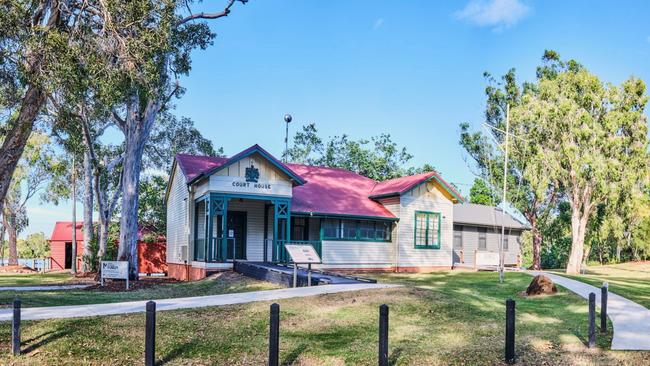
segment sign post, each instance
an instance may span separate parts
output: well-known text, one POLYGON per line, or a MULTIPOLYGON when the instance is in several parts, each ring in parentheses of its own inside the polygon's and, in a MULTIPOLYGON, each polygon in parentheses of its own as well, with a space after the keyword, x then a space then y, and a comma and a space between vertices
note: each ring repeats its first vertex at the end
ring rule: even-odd
POLYGON ((104 278, 115 279, 122 279, 126 280, 126 289, 129 289, 128 261, 101 261, 101 286, 104 286, 104 278))
POLYGON ((297 276, 298 264, 308 264, 308 272, 307 276, 308 280, 308 286, 311 286, 311 264, 318 264, 322 263, 320 258, 318 254, 312 245, 296 244, 286 244, 285 248, 288 254, 289 254, 294 265, 293 283, 293 287, 297 287, 297 276))

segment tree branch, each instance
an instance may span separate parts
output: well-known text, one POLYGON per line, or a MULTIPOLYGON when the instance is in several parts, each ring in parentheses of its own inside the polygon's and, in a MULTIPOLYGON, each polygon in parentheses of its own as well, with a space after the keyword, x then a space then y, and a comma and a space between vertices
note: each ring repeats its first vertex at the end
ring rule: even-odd
POLYGON ((189 15, 180 21, 177 25, 181 25, 190 21, 198 19, 217 19, 223 17, 228 16, 231 10, 230 10, 233 5, 237 1, 241 2, 242 4, 246 4, 248 0, 229 0, 227 5, 223 11, 215 13, 207 13, 203 12, 189 15))

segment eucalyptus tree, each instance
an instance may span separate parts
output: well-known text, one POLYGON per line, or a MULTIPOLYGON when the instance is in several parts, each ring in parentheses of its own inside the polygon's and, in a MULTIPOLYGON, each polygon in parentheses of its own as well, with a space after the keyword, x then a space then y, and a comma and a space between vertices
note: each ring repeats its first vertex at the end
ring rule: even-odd
POLYGON ((2 215, 3 224, 8 236, 9 258, 9 265, 18 265, 17 238, 18 234, 28 225, 27 202, 46 186, 51 176, 52 168, 57 166, 58 162, 54 160, 49 138, 44 134, 39 132, 31 134, 20 161, 16 168, 8 191, 5 196, 2 215))
MULTIPOLYGON (((504 178, 504 151, 507 109, 517 107, 521 102, 522 93, 531 88, 531 84, 525 83, 520 86, 517 81, 515 70, 511 69, 497 81, 489 72, 484 74, 488 83, 486 90, 485 128, 479 131, 471 131, 468 123, 462 123, 459 143, 466 151, 476 169, 475 174, 482 178, 489 190, 498 193, 494 200, 495 204, 504 201, 500 193, 504 178)), ((527 138, 524 131, 510 132, 519 138, 509 138, 510 150, 506 182, 507 203, 519 211, 529 223, 532 236, 532 269, 541 269, 541 253, 543 241, 543 227, 551 216, 557 196, 557 191, 551 181, 544 175, 540 175, 531 170, 529 155, 533 153, 528 145, 521 143, 527 138)), ((545 56, 542 61, 547 62, 545 56)))
POLYGON ((130 277, 137 278, 138 197, 144 149, 159 113, 167 109, 172 98, 180 97, 182 90, 178 82, 178 76, 190 73, 191 52, 197 48, 204 49, 212 43, 214 36, 207 24, 200 20, 217 19, 227 16, 236 2, 244 3, 248 0, 229 0, 223 10, 215 13, 192 13, 189 1, 166 0, 162 1, 146 0, 129 1, 108 1, 103 19, 106 25, 107 53, 114 55, 112 67, 123 82, 120 92, 122 101, 112 109, 112 118, 124 136, 124 151, 122 163, 122 181, 120 235, 118 259, 130 262, 130 277))
POLYGON ((10 186, 12 177, 17 167, 50 91, 62 85, 74 85, 78 79, 74 70, 78 54, 75 47, 71 47, 70 41, 78 34, 86 31, 87 18, 92 17, 93 6, 89 3, 69 0, 22 0, 22 1, 0 1, 0 69, 1 89, 0 108, 4 113, 6 125, 3 133, 4 139, 0 148, 0 211, 10 186))
POLYGON ((590 219, 596 212, 598 206, 612 202, 624 192, 632 190, 643 185, 647 177, 648 154, 647 123, 644 111, 647 101, 645 83, 639 79, 631 77, 618 86, 603 82, 575 61, 564 62, 553 52, 550 67, 544 69, 534 86, 527 89, 518 105, 512 111, 513 132, 525 136, 528 141, 521 144, 529 151, 529 174, 547 177, 559 188, 571 207, 571 249, 566 271, 572 274, 579 273, 585 252, 585 237, 590 219))

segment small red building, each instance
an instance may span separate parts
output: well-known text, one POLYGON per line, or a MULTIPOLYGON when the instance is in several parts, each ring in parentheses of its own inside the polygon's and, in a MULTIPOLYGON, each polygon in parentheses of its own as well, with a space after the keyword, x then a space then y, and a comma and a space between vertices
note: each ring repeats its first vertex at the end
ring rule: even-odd
MULTIPOLYGON (((166 243, 164 237, 160 237, 153 242, 141 240, 146 232, 146 230, 139 231, 138 250, 139 272, 148 274, 161 273, 167 273, 166 254, 166 243)), ((51 266, 52 270, 57 270, 70 269, 72 265, 72 222, 56 222, 50 239, 51 257, 51 266)), ((77 221, 76 225, 77 257, 77 268, 81 268, 84 247, 83 244, 83 223, 77 221)))
MULTIPOLYGON (((72 222, 56 222, 50 239, 51 259, 51 270, 57 270, 70 269, 72 265, 72 222)), ((81 264, 81 258, 83 251, 83 224, 80 222, 76 222, 77 262, 78 269, 81 264)))

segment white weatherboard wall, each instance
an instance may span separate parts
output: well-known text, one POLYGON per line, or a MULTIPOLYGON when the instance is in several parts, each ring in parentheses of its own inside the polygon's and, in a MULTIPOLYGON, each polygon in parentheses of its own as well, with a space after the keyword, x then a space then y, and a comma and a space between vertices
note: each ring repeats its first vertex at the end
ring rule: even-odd
POLYGON ((391 267, 393 258, 392 251, 393 246, 391 242, 350 241, 349 241, 322 241, 322 248, 323 256, 322 260, 325 268, 378 268, 391 267))
POLYGON ((400 267, 452 267, 453 228, 453 202, 442 194, 433 182, 421 185, 402 195, 400 202, 398 238, 398 259, 400 267), (441 212, 441 242, 440 249, 416 249, 414 243, 414 220, 416 211, 441 212))
POLYGON ((167 243, 166 254, 168 263, 182 263, 180 256, 180 247, 188 244, 187 219, 188 221, 187 208, 188 194, 186 182, 184 177, 177 165, 175 167, 167 201, 167 224, 166 237, 167 243))

